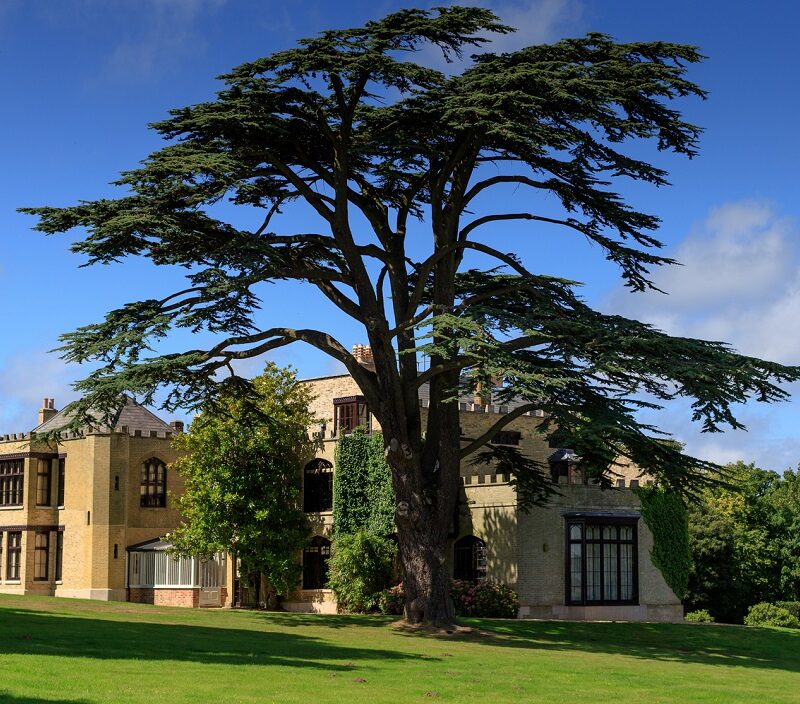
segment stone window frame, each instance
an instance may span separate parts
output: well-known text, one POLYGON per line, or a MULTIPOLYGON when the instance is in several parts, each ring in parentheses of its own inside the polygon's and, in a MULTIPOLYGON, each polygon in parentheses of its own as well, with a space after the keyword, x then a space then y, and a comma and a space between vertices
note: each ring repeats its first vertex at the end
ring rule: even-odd
POLYGON ((303 550, 302 561, 302 590, 322 590, 327 589, 328 565, 331 549, 331 542, 327 537, 317 535, 313 537, 303 550))
POLYGON ((333 511, 333 464, 327 460, 320 458, 316 458, 305 465, 303 475, 303 510, 307 513, 320 513, 333 511))
POLYGON ((504 429, 496 433, 491 440, 491 444, 498 445, 515 446, 519 446, 522 435, 520 431, 504 429))
POLYGON ((22 531, 7 531, 6 560, 6 571, 5 580, 8 582, 19 582, 21 573, 22 543, 22 531), (16 541, 11 537, 16 535, 16 541))
POLYGON ((334 425, 333 432, 335 438, 342 434, 348 434, 358 427, 363 427, 367 432, 371 432, 371 415, 365 397, 360 395, 333 398, 334 411, 333 418, 334 425))
POLYGON ((565 604, 573 606, 594 606, 639 605, 639 591, 638 528, 639 516, 606 514, 565 514, 565 604), (587 545, 599 545, 600 554, 599 559, 600 599, 587 599, 587 545), (607 546, 616 546, 616 571, 618 598, 607 598, 607 591, 605 587, 605 555, 607 546), (631 565, 631 597, 626 599, 620 598, 622 582, 622 545, 631 545, 630 561, 631 565), (572 583, 573 579, 572 547, 580 545, 580 597, 573 595, 572 583), (619 534, 619 527, 629 527, 633 530, 631 539, 620 539, 619 534), (600 538, 587 538, 587 527, 599 528, 600 538), (617 538, 606 538, 604 528, 617 528, 618 533, 617 538), (571 532, 573 527, 580 527, 580 537, 576 538, 571 532))
POLYGON ((24 492, 25 460, 21 458, 15 458, 13 459, 0 459, 0 506, 7 507, 23 507, 25 490, 24 492))
POLYGON ((52 500, 52 493, 53 477, 52 464, 50 459, 43 459, 41 458, 37 460, 36 479, 36 507, 46 507, 51 506, 52 500))
POLYGON ((140 491, 140 508, 167 508, 167 464, 158 457, 153 456, 142 463, 141 468, 140 491), (159 470, 162 470, 159 477, 159 470))
POLYGON ((50 531, 34 531, 34 563, 33 567, 34 571, 33 577, 33 581, 42 582, 49 581, 50 535, 50 531))
POLYGON ((453 578, 457 580, 478 583, 487 581, 487 543, 479 537, 469 534, 461 537, 453 543, 453 578))

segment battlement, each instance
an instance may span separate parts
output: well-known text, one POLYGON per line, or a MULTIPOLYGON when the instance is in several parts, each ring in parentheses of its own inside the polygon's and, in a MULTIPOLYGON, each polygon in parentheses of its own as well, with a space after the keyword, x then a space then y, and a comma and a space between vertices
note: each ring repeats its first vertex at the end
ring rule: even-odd
POLYGON ((30 432, 26 433, 22 432, 20 433, 4 434, 0 434, 0 442, 8 442, 28 440, 35 438, 35 434, 30 432))
MULTIPOLYGON (((508 484, 510 480, 510 475, 502 473, 486 473, 461 477, 461 484, 467 487, 475 487, 479 486, 508 484)), ((634 489, 642 485, 648 486, 653 484, 652 480, 648 479, 642 482, 638 479, 628 479, 620 477, 615 480, 613 486, 617 489, 634 489)), ((583 481, 569 481, 569 477, 561 476, 558 482, 559 487, 564 486, 579 486, 600 489, 601 486, 598 480, 591 480, 585 484, 583 481)))
MULTIPOLYGON (((121 426, 115 433, 137 438, 149 438, 170 439, 174 437, 175 433, 166 431, 162 432, 153 430, 144 432, 139 429, 134 430, 127 427, 129 426, 121 426)), ((19 432, 21 433, 0 434, 0 442, 8 442, 33 441, 37 439, 37 433, 33 432, 19 432)), ((89 435, 106 434, 110 434, 109 430, 106 429, 102 430, 91 430, 87 432, 80 432, 72 431, 61 433, 58 440, 71 440, 83 438, 89 435)))
MULTIPOLYGON (((516 406, 512 405, 498 404, 480 404, 472 402, 459 401, 459 412, 466 412, 486 414, 506 414, 513 410, 516 406)), ((544 418, 544 411, 540 410, 528 411, 522 414, 523 416, 544 418)), ((421 408, 429 408, 429 399, 420 397, 419 402, 421 408)))

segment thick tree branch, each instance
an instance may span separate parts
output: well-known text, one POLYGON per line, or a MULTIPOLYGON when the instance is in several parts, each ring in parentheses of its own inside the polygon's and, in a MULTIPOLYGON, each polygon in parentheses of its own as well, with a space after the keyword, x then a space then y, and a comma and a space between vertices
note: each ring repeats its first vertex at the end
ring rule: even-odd
POLYGON ((514 420, 528 412, 537 409, 537 404, 528 403, 520 406, 503 415, 479 437, 460 450, 460 457, 462 460, 488 443, 497 433, 514 420))

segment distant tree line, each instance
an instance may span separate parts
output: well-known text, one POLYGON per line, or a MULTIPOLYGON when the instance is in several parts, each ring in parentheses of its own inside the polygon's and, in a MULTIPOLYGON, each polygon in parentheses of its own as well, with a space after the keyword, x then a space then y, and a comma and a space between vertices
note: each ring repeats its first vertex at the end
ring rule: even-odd
POLYGON ((740 461, 727 466, 727 485, 706 489, 698 500, 688 505, 690 542, 694 566, 690 575, 688 592, 684 601, 687 611, 706 609, 719 621, 741 623, 749 607, 760 602, 800 601, 800 483, 797 473, 788 470, 781 475, 740 461))

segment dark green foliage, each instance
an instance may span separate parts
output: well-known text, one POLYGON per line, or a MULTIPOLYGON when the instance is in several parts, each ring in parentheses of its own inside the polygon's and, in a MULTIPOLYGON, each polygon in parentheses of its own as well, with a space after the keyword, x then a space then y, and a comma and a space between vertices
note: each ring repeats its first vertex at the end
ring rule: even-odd
POLYGON ((308 388, 298 383, 294 373, 269 363, 263 374, 253 379, 256 407, 238 397, 224 398, 213 408, 197 416, 186 433, 175 437, 175 448, 186 454, 172 465, 182 474, 186 490, 176 499, 184 521, 169 537, 179 552, 205 555, 228 550, 241 560, 243 574, 262 573, 279 595, 284 595, 295 589, 300 572, 297 556, 304 545, 310 530, 306 516, 299 508, 300 484, 300 467, 311 450, 307 430, 312 418, 308 410, 308 388))
POLYGON ((708 488, 699 501, 689 504, 689 523, 694 566, 685 603, 688 608, 706 608, 720 621, 740 623, 751 605, 761 602, 796 601, 799 593, 798 578, 800 571, 800 498, 796 472, 786 472, 783 476, 739 462, 725 468, 726 484, 708 488))
POLYGON ((487 618, 517 618, 519 610, 519 601, 516 592, 506 585, 490 581, 475 583, 457 580, 453 580, 450 592, 457 615, 487 618))
POLYGON ((715 619, 708 611, 703 609, 685 613, 684 620, 691 623, 714 623, 715 619))
POLYGON ((799 620, 800 620, 800 601, 776 601, 775 605, 786 610, 799 620))
POLYGON ((745 625, 753 627, 769 627, 800 628, 800 620, 786 609, 772 603, 761 602, 751 607, 744 619, 745 625))
POLYGON ((668 585, 681 600, 686 594, 692 566, 687 511, 683 499, 676 491, 654 485, 638 487, 637 493, 640 499, 642 516, 653 536, 654 543, 651 555, 654 564, 661 572, 668 585))
POLYGON ((379 609, 381 594, 394 579, 393 569, 397 552, 397 545, 392 541, 364 530, 359 530, 351 534, 338 534, 335 539, 329 563, 329 572, 328 585, 334 592, 340 609, 352 613, 362 613, 373 612, 379 609))
POLYGON ((329 584, 336 594, 340 608, 352 612, 370 612, 378 609, 380 593, 395 581, 394 568, 397 545, 387 537, 394 533, 394 500, 390 472, 384 457, 383 439, 380 433, 369 434, 358 428, 353 432, 340 438, 335 449, 336 473, 334 483, 334 544, 330 563, 329 584))
MULTIPOLYGON (((658 401, 680 396, 695 397, 694 417, 710 430, 739 425, 729 408, 751 395, 765 402, 786 397, 774 383, 798 379, 798 370, 734 354, 722 344, 666 336, 644 324, 591 311, 573 292, 572 282, 530 272, 513 256, 469 238, 476 229, 494 222, 525 223, 577 233, 599 244, 633 290, 649 287, 648 269, 671 261, 655 253, 657 218, 634 209, 607 186, 619 177, 666 185, 665 171, 621 151, 626 141, 653 140, 656 148, 694 156, 700 131, 665 104, 676 97, 705 95, 686 75, 686 66, 703 58, 695 47, 663 42, 616 43, 601 33, 499 55, 486 52, 461 74, 450 77, 407 61, 409 53, 430 42, 449 55, 483 45, 485 32, 509 32, 490 11, 473 7, 403 10, 359 28, 328 31, 289 50, 239 66, 224 77, 226 85, 214 101, 176 110, 152 127, 171 143, 119 179, 130 194, 63 208, 24 208, 40 218, 37 228, 49 234, 85 227, 89 235, 72 248, 93 262, 108 263, 132 254, 150 258, 155 264, 190 267, 189 288, 170 297, 136 302, 108 314, 104 322, 64 335, 62 351, 69 362, 99 361, 101 365, 77 386, 85 396, 75 409, 84 414, 111 406, 124 390, 150 403, 158 386, 168 387, 167 407, 199 405, 219 393, 216 373, 233 359, 253 356, 299 340, 314 345, 346 364, 376 410, 380 389, 416 387, 417 355, 426 353, 432 361, 426 379, 458 369, 506 379, 508 396, 522 397, 544 410, 599 479, 608 481, 608 466, 621 453, 668 484, 684 488, 705 464, 656 444, 655 430, 636 421, 639 391, 658 401), (366 326, 376 359, 393 354, 396 337, 403 364, 380 365, 377 378, 365 373, 341 345, 321 331, 281 328, 259 331, 252 314, 260 302, 254 286, 282 279, 304 280, 366 326), (149 351, 174 326, 224 335, 215 347, 158 356, 149 351), (324 232, 278 234, 268 230, 272 216, 294 202, 304 202, 320 217, 324 232), (431 257, 404 265, 407 219, 431 211, 431 257), (237 204, 263 208, 268 217, 255 233, 216 218, 209 207, 226 198, 237 204), (462 222, 475 200, 508 186, 519 188, 520 213, 494 213, 462 222), (379 245, 353 240, 347 208, 361 211, 379 245), (538 194, 551 194, 564 207, 563 219, 535 213, 538 194), (385 326, 369 322, 381 314, 384 275, 395 299, 385 326), (495 261, 488 268, 458 271, 467 250, 495 261), (364 261, 374 259, 385 267, 380 282, 370 280, 364 261), (416 345, 415 325, 430 324, 434 336, 416 345), (503 172, 485 169, 492 162, 504 165, 503 172), (383 378, 392 367, 402 378, 383 378), (453 290, 448 301, 436 292, 453 290)), ((223 383, 243 393, 248 383, 236 378, 223 383)), ((533 503, 542 498, 539 481, 533 481, 533 503)), ((406 408, 412 428, 418 409, 406 408)))
POLYGON ((335 452, 334 511, 334 536, 350 535, 363 530, 377 536, 386 537, 395 532, 394 519, 394 496, 392 488, 390 471, 385 461, 383 439, 380 433, 368 434, 359 428, 352 433, 344 436, 337 443, 335 452))

